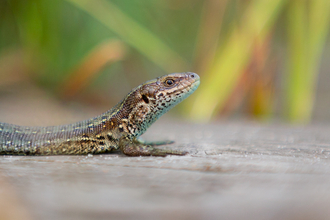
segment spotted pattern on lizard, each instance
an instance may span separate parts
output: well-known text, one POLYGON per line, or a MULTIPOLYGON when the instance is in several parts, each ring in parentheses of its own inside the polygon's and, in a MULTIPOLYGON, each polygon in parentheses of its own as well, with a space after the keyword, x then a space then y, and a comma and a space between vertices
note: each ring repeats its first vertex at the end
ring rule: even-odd
POLYGON ((120 149, 125 155, 132 156, 155 156, 178 155, 184 155, 188 152, 161 149, 153 147, 163 143, 145 143, 136 139, 145 132, 150 125, 154 123, 157 119, 196 90, 200 82, 199 76, 195 73, 188 72, 186 73, 175 73, 163 76, 146 82, 135 88, 121 101, 115 106, 103 114, 94 118, 87 120, 67 125, 43 127, 28 127, 15 125, 4 123, 0 123, 0 154, 23 155, 38 155, 89 154, 104 153, 120 149))

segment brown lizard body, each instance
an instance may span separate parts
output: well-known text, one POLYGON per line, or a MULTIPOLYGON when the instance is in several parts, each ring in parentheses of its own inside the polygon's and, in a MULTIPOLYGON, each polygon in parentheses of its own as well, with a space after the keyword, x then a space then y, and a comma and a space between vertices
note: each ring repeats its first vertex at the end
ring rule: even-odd
POLYGON ((150 125, 166 112, 187 97, 196 90, 200 82, 199 77, 196 73, 187 73, 175 73, 160 77, 142 84, 131 91, 124 99, 111 109, 99 116, 91 119, 67 125, 43 127, 29 127, 0 123, 0 154, 25 155, 47 155, 103 153, 119 149, 125 154, 129 156, 164 156, 172 154, 177 155, 183 155, 187 153, 185 152, 158 149, 151 146, 160 144, 146 144, 136 139, 145 132, 150 125))

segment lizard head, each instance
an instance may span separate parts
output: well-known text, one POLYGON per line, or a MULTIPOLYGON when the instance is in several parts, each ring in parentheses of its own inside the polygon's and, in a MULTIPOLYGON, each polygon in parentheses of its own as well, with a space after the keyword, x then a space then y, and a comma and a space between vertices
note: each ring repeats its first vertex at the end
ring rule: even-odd
POLYGON ((199 86, 200 80, 199 76, 196 73, 189 72, 185 73, 174 73, 157 78, 153 80, 149 81, 142 85, 140 89, 141 101, 150 106, 150 108, 154 109, 156 114, 163 113, 163 114, 194 92, 197 88, 199 86))
POLYGON ((154 122, 161 116, 176 105, 186 98, 196 90, 200 83, 200 77, 195 73, 189 72, 184 73, 174 73, 157 78, 153 80, 148 81, 135 89, 135 92, 131 93, 136 101, 135 105, 129 115, 128 120, 130 125, 132 125, 130 131, 135 136, 139 136, 154 122))

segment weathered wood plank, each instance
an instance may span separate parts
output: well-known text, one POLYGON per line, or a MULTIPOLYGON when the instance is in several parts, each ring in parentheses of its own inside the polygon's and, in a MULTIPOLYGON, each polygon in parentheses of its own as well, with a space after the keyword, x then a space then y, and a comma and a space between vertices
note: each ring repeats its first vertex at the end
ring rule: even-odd
POLYGON ((55 156, 43 157, 1 156, 0 161, 0 172, 10 181, 30 212, 38 219, 187 219, 327 219, 330 213, 328 206, 330 199, 330 126, 289 127, 284 125, 263 125, 248 123, 219 123, 200 125, 194 125, 162 120, 151 127, 144 138, 149 140, 174 139, 177 143, 165 147, 187 150, 191 153, 187 157, 172 156, 164 158, 150 157, 131 158, 118 154, 111 154, 92 156, 55 156))

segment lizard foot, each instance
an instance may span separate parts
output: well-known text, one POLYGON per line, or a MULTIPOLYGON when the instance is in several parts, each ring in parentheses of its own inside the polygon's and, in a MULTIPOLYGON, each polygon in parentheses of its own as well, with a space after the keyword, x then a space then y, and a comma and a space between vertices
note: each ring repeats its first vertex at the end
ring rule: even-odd
POLYGON ((120 149, 125 155, 130 156, 160 156, 164 157, 168 155, 178 155, 182 156, 187 154, 189 152, 172 150, 162 149, 158 149, 140 142, 134 139, 135 140, 130 140, 129 138, 125 137, 120 140, 119 146, 120 144, 120 149))

